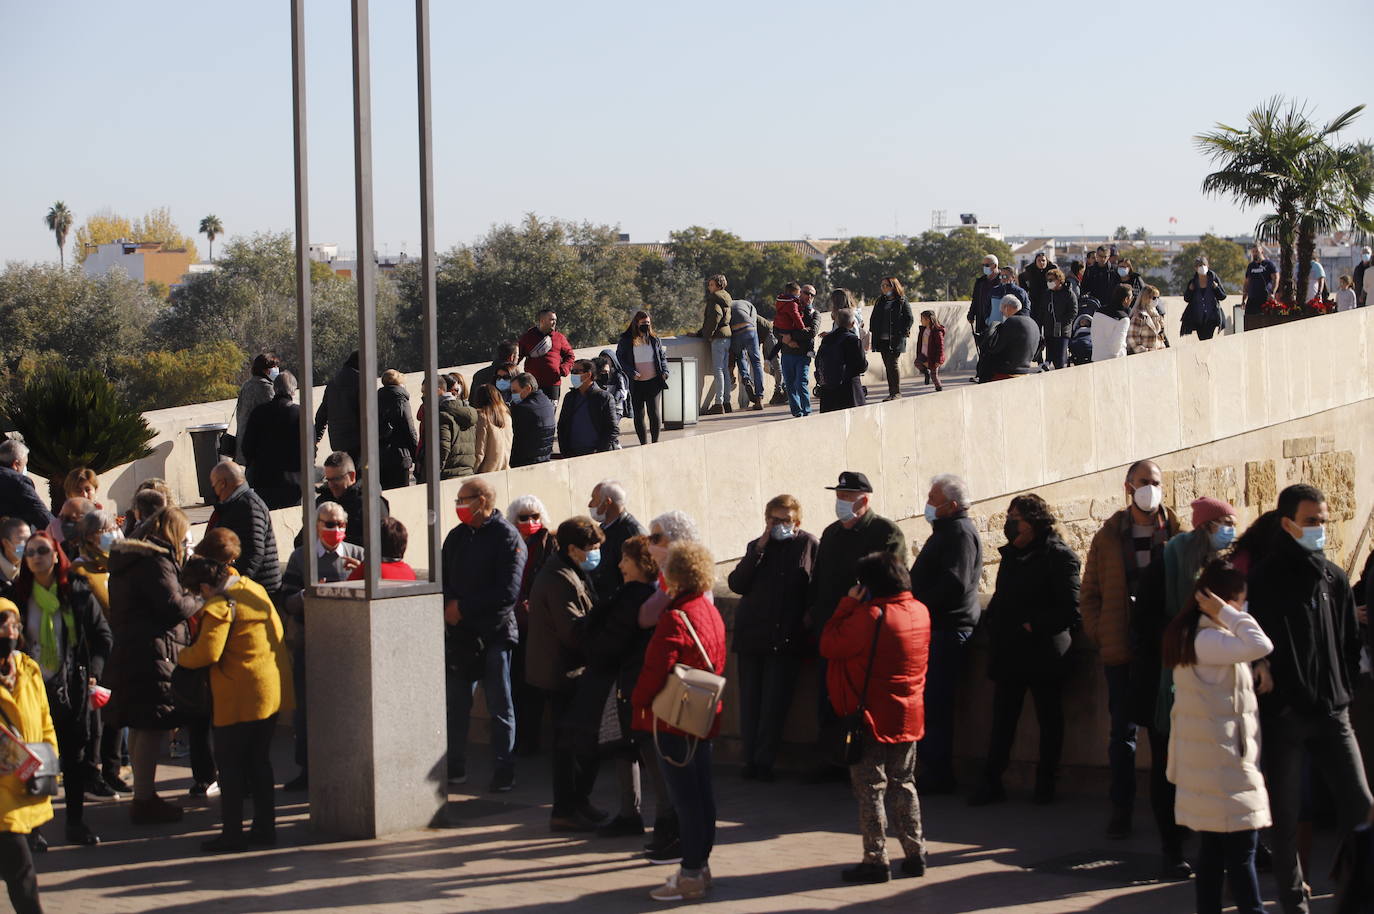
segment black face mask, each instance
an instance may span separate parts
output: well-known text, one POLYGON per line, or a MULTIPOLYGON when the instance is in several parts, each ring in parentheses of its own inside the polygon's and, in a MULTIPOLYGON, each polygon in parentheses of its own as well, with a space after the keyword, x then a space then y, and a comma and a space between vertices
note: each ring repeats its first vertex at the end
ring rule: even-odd
POLYGON ((1004 522, 1003 531, 1008 542, 1014 541, 1020 534, 1019 525, 1019 521, 1009 518, 1004 522))
POLYGON ((77 521, 63 520, 61 526, 64 541, 74 541, 78 538, 77 521))
POLYGON ((641 335, 648 335, 650 332, 650 324, 646 323, 642 323, 638 326, 638 330, 641 335))
POLYGON ((16 644, 16 639, 12 636, 0 636, 0 662, 6 661, 14 651, 16 644))

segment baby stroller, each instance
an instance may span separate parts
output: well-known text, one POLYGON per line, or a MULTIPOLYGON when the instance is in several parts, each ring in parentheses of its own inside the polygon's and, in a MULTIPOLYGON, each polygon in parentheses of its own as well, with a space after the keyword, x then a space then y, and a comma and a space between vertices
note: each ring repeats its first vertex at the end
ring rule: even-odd
POLYGON ((1089 364, 1092 360, 1092 330, 1093 316, 1098 307, 1098 302, 1093 297, 1085 296, 1080 301, 1080 307, 1070 326, 1068 349, 1068 364, 1073 365, 1089 364))

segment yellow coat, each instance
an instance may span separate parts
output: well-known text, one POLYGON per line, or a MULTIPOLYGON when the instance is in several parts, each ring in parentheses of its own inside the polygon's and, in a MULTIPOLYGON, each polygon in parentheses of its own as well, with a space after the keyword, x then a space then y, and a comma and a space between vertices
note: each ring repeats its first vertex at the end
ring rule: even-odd
POLYGON ((223 594, 206 602, 197 641, 180 652, 178 664, 190 668, 209 667, 213 707, 213 724, 217 727, 263 720, 277 713, 294 707, 288 653, 284 645, 282 622, 265 590, 258 583, 240 576, 223 594), (231 624, 228 598, 236 602, 235 618, 231 624))
POLYGON ((86 580, 99 603, 103 612, 108 616, 109 608, 108 571, 95 571, 86 563, 73 565, 72 572, 81 576, 86 580))
MULTIPOLYGON (((56 738, 40 667, 33 659, 16 650, 10 657, 19 666, 14 692, 0 685, 0 708, 21 731, 24 742, 48 742, 56 749, 56 738)), ((0 776, 0 831, 26 835, 54 817, 50 796, 31 796, 22 782, 13 775, 0 776)))

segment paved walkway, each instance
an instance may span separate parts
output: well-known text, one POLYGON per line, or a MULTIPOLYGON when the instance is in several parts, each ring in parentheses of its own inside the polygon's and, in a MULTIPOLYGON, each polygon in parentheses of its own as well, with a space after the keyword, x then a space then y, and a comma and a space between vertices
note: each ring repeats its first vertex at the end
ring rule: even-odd
MULTIPOLYGON (((178 826, 134 828, 127 823, 127 801, 89 804, 88 820, 106 842, 97 849, 55 846, 37 860, 45 909, 59 914, 343 911, 420 914, 465 911, 614 914, 655 909, 645 893, 664 878, 669 868, 649 866, 635 855, 641 839, 578 839, 548 833, 550 787, 546 761, 521 759, 520 782, 513 793, 499 797, 479 792, 487 777, 480 748, 472 765, 472 783, 451 795, 451 828, 417 830, 377 841, 321 843, 310 833, 303 794, 278 794, 281 847, 230 857, 203 856, 198 844, 217 829, 217 800, 189 805, 187 819, 178 826)), ((699 910, 726 912, 806 911, 1013 912, 1191 912, 1192 885, 1149 882, 1157 865, 1143 797, 1134 839, 1118 843, 1102 839, 1103 803, 1099 796, 1069 796, 1052 808, 1033 806, 1022 797, 998 807, 970 809, 957 797, 924 800, 924 820, 930 844, 930 868, 925 879, 900 879, 879 887, 840 885, 837 871, 859 859, 854 804, 845 785, 756 784, 740 780, 736 767, 719 766, 716 778, 721 825, 712 863, 718 887, 699 910)), ((190 773, 178 762, 159 769, 164 795, 184 797, 190 773)), ((614 774, 605 769, 596 800, 604 809, 614 806, 614 774)), ((278 779, 293 775, 287 739, 277 740, 278 779)), ((1332 836, 1320 833, 1314 859, 1329 860, 1332 836)), ((61 833, 61 811, 45 831, 55 843, 61 833)), ((1313 911, 1330 910, 1328 898, 1316 901, 1313 911)), ((1272 881, 1262 876, 1263 891, 1272 898, 1272 881)), ((1330 891, 1323 877, 1316 879, 1318 892, 1330 891)))

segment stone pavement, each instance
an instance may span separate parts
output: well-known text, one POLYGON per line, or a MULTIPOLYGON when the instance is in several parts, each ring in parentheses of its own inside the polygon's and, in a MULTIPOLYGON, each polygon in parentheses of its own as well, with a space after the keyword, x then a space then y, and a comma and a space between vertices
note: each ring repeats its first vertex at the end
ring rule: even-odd
MULTIPOLYGON (((65 914, 345 911, 420 914, 477 910, 518 914, 641 912, 659 907, 646 894, 670 869, 648 865, 636 856, 641 839, 584 839, 548 833, 550 789, 546 759, 521 759, 518 788, 509 795, 482 794, 487 778, 484 747, 475 747, 471 783, 452 793, 451 824, 374 841, 322 843, 310 833, 303 794, 278 794, 280 847, 224 858, 202 855, 198 844, 217 829, 217 801, 187 803, 188 817, 178 826, 134 828, 127 823, 127 801, 87 804, 87 819, 106 842, 94 850, 59 845, 62 814, 44 830, 55 846, 37 861, 45 910, 65 914)), ((1008 804, 971 810, 956 796, 923 800, 931 866, 925 879, 899 879, 881 886, 847 886, 838 882, 838 871, 860 857, 855 810, 847 785, 743 782, 736 767, 721 765, 716 776, 720 822, 712 863, 718 886, 699 910, 726 912, 806 911, 1019 912, 1191 912, 1192 885, 1149 882, 1157 863, 1143 796, 1134 839, 1110 843, 1102 837, 1104 803, 1099 795, 1070 795, 1053 807, 1035 807, 1016 791, 1008 804)), ((184 797, 190 773, 179 761, 159 768, 164 796, 184 797)), ((284 732, 274 751, 279 781, 295 773, 284 732)), ((614 809, 614 773, 606 766, 596 800, 602 808, 614 809)), ((1314 860, 1329 861, 1332 835, 1319 833, 1314 860)), ((1322 873, 1315 881, 1318 893, 1330 891, 1322 873)), ((1263 890, 1273 898, 1272 880, 1262 876, 1263 890)), ((1330 898, 1323 898, 1312 909, 1329 910, 1330 898)))

